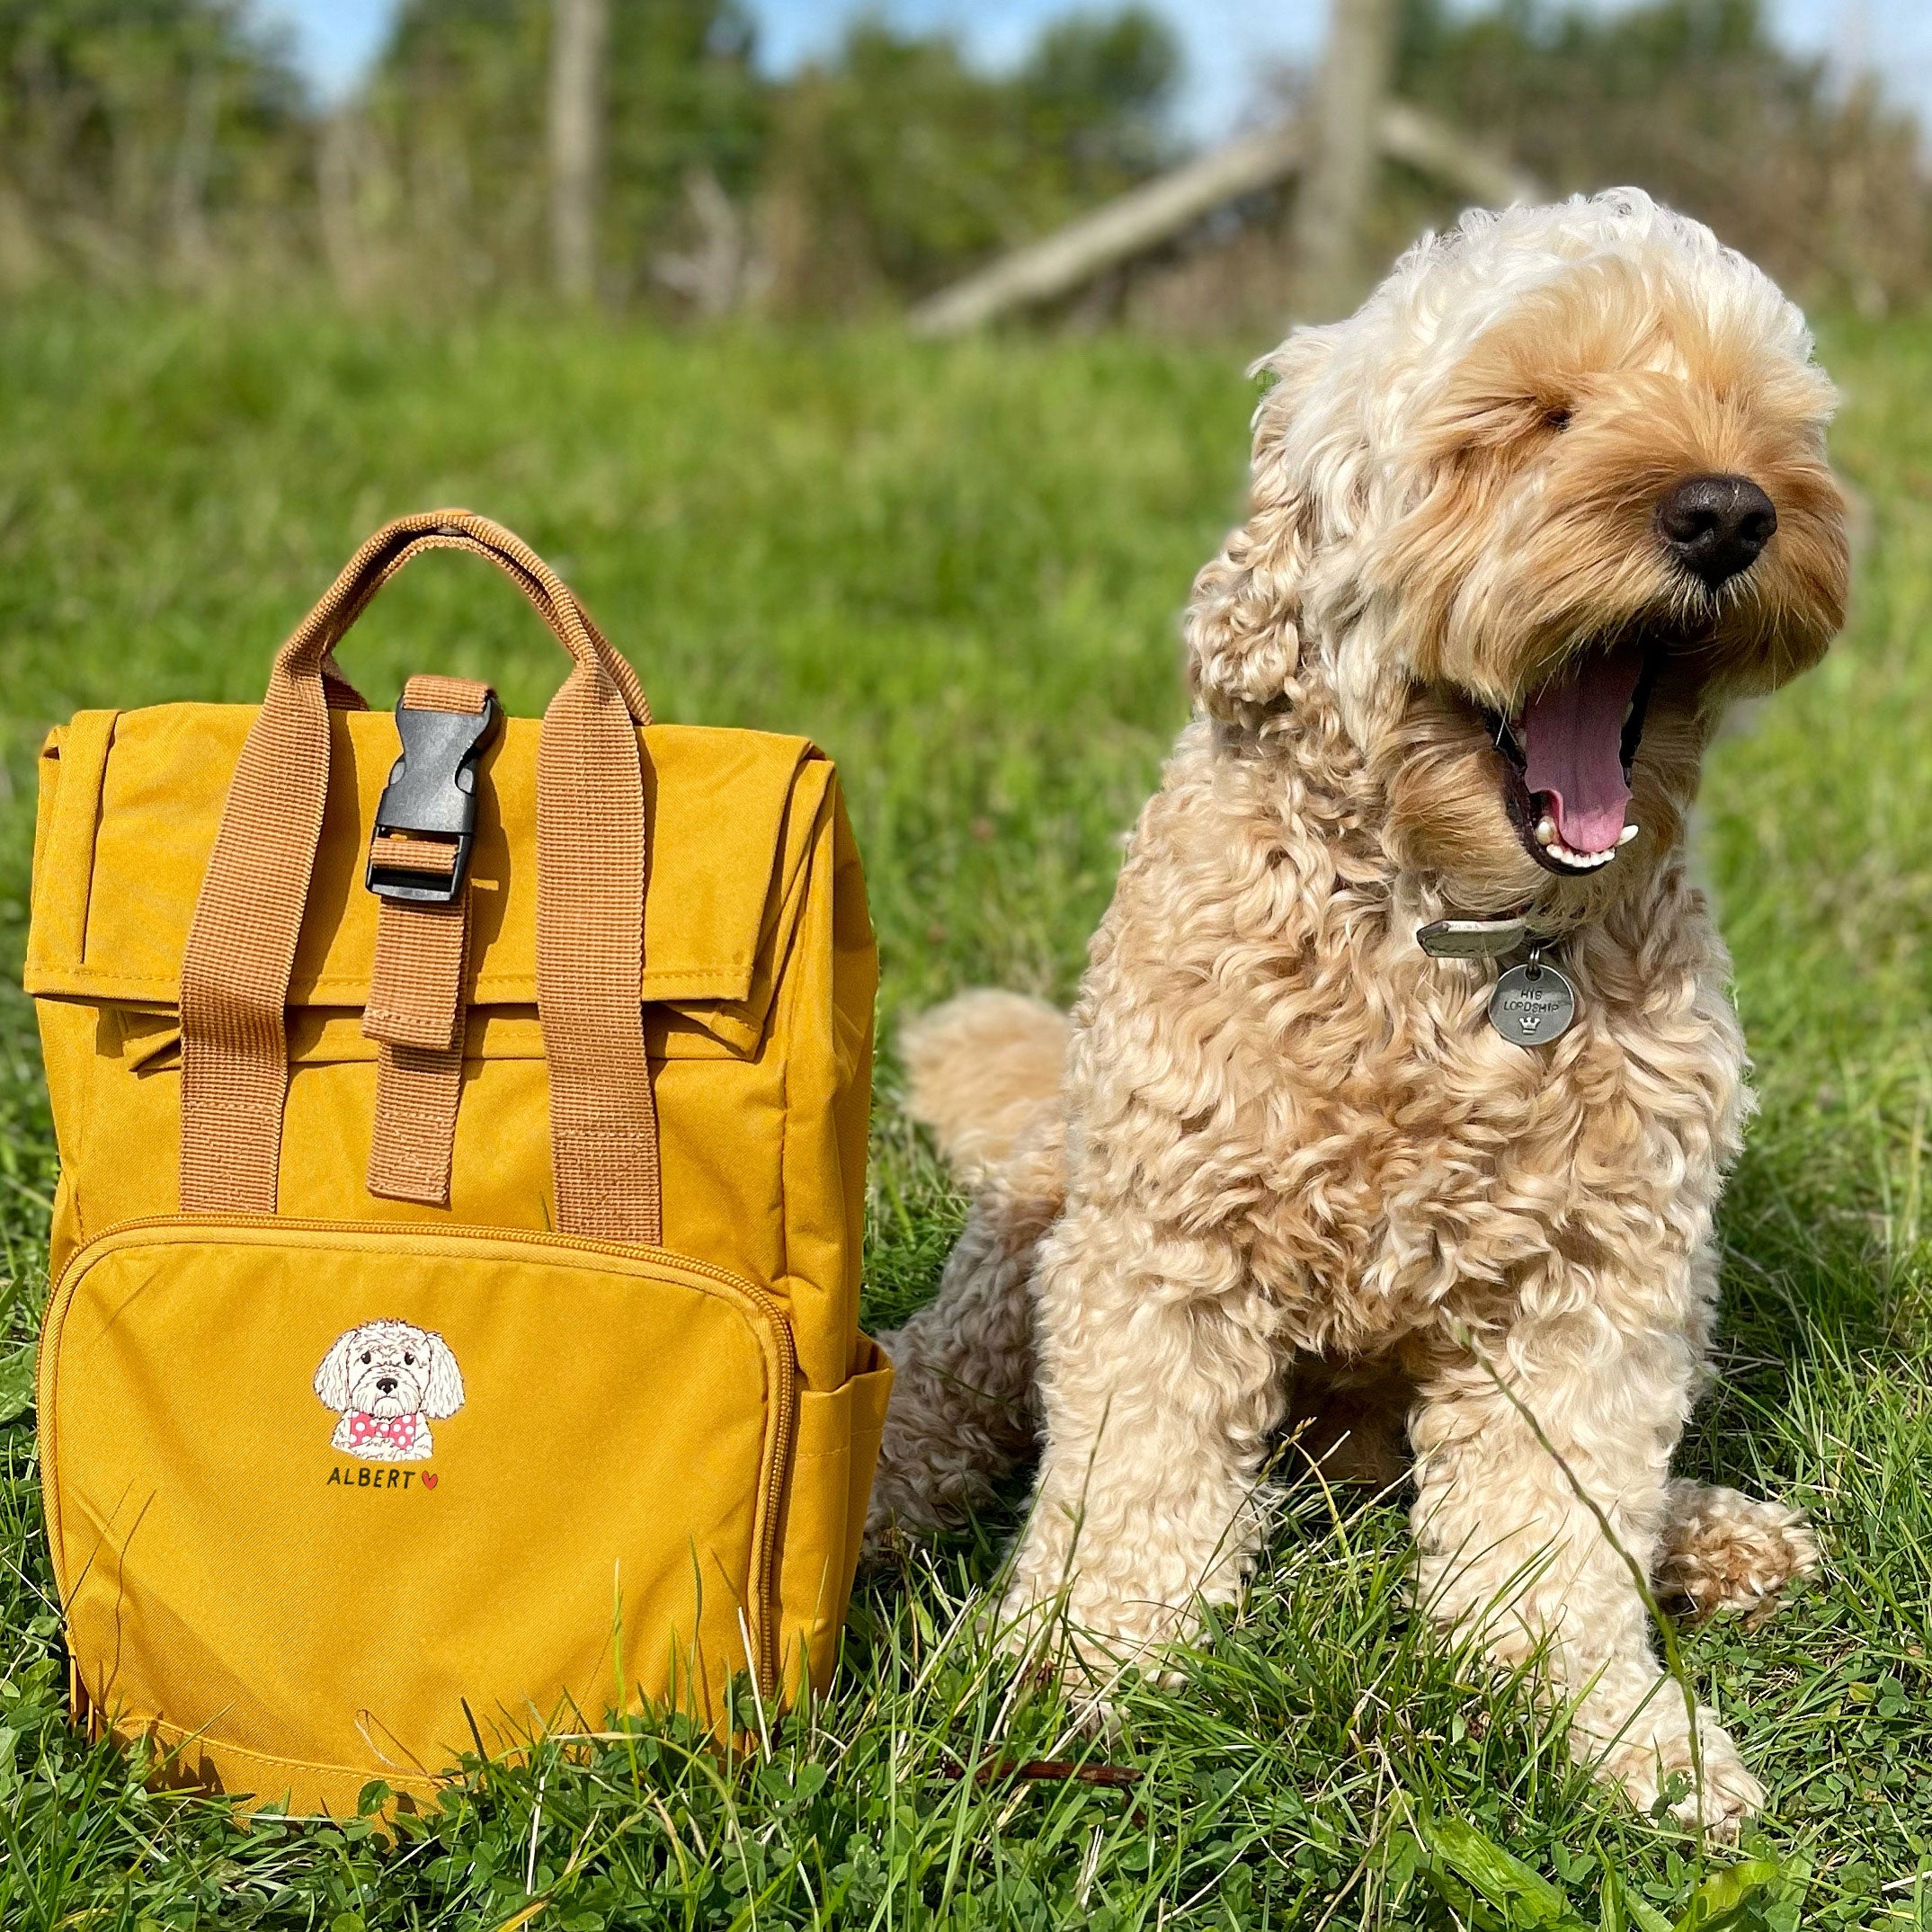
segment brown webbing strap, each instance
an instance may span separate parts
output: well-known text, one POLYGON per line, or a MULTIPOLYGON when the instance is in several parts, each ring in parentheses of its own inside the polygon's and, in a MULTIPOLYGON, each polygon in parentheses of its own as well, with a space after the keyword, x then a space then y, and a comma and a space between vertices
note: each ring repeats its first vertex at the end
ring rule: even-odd
POLYGON ((638 746, 618 692, 580 665, 568 678, 547 711, 538 754, 539 873, 537 951, 539 1007, 549 1082, 552 1156, 560 1230, 610 1240, 657 1245, 661 1240, 661 1192, 656 1117, 644 1041, 640 992, 645 848, 638 746))
POLYGON ((510 575, 571 654, 574 667, 547 712, 539 755, 538 993, 551 1088, 551 1122, 560 1229, 654 1245, 661 1232, 656 1132, 640 1008, 645 832, 642 776, 634 724, 648 724, 651 714, 637 679, 554 572, 507 530, 465 511, 443 511, 396 520, 367 541, 277 655, 265 698, 240 754, 182 963, 182 1210, 273 1213, 287 1068, 284 1007, 325 802, 328 761, 326 691, 335 643, 383 583, 420 550, 457 548, 484 556, 510 575))
MULTIPOLYGON (((339 607, 325 620, 325 663, 339 640, 380 588, 414 556, 430 549, 460 549, 483 556, 507 574, 566 649, 577 655, 573 632, 587 641, 601 667, 618 690, 631 717, 641 726, 652 722, 648 701, 632 667, 609 643, 574 593, 540 556, 504 527, 467 511, 450 511, 399 518, 368 540, 357 556, 369 561, 339 607)), ((283 650, 286 656, 358 568, 354 558, 328 594, 283 650)))
POLYGON ((427 876, 447 877, 455 870, 459 848, 378 832, 371 841, 370 859, 384 868, 419 872, 427 876))
POLYGON ((352 711, 367 711, 369 708, 361 694, 342 673, 331 656, 325 657, 321 669, 327 708, 352 711))
MULTIPOLYGON (((466 879, 455 903, 444 905, 384 897, 379 900, 377 945, 362 1027, 363 1035, 378 1042, 376 1103, 366 1186, 376 1196, 448 1207, 462 1073, 465 1020, 463 989, 469 939, 470 889, 466 879)), ((405 708, 482 714, 489 701, 489 687, 471 681, 418 675, 408 681, 402 697, 405 708)), ((378 833, 370 857, 383 868, 448 877, 456 867, 458 846, 378 833)))

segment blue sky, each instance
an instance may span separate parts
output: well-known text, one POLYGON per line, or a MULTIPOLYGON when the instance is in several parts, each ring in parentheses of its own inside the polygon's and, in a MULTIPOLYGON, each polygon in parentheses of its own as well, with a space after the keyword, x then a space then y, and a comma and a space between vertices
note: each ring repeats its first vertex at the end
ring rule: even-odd
MULTIPOLYGON (((1260 76, 1284 62, 1305 60, 1320 41, 1327 12, 1325 0, 1153 0, 1179 31, 1188 56, 1189 81, 1180 112, 1189 132, 1206 138, 1241 116, 1260 76)), ((881 12, 907 27, 947 27, 989 65, 1008 62, 1026 46, 1043 21, 1069 9, 1064 0, 749 0, 758 22, 762 64, 779 74, 835 44, 847 21, 862 11, 881 12)), ((1932 128, 1932 7, 1924 0, 1768 0, 1776 28, 1791 46, 1826 55, 1847 67, 1879 67, 1894 96, 1916 108, 1932 128)), ((259 13, 291 26, 303 63, 323 93, 334 96, 352 85, 379 46, 396 0, 255 0, 259 13)))

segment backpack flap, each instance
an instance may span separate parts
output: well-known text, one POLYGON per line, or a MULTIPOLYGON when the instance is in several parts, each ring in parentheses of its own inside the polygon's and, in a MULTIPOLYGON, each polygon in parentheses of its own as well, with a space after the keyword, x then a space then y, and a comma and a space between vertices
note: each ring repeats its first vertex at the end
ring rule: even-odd
MULTIPOLYGON (((181 959, 240 745, 254 714, 249 707, 173 705, 127 713, 86 712, 50 735, 42 760, 42 812, 25 984, 34 996, 154 1010, 177 1007, 181 959)), ((687 1023, 667 1030, 661 1050, 673 1058, 699 1034, 739 1055, 754 1050, 770 1006, 786 903, 809 850, 812 810, 790 810, 802 778, 815 806, 824 779, 820 756, 806 739, 690 726, 654 726, 640 730, 650 846, 640 996, 687 1023)), ((378 801, 400 744, 387 713, 334 711, 325 824, 289 989, 290 1007, 362 1010, 374 960, 378 902, 364 889, 362 872, 378 801)), ((512 718, 482 764, 471 879, 478 890, 467 997, 472 1007, 536 1007, 536 721, 512 718)))

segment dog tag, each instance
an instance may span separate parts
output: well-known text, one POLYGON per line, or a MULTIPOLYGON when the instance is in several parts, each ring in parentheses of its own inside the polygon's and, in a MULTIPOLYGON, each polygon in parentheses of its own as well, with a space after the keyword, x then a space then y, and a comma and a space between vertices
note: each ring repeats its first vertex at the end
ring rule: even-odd
POLYGON ((1499 978, 1487 1010, 1492 1028, 1508 1041, 1526 1048, 1545 1046, 1561 1037, 1574 1021, 1577 994, 1571 982, 1554 966, 1534 957, 1529 962, 1509 968, 1499 978))

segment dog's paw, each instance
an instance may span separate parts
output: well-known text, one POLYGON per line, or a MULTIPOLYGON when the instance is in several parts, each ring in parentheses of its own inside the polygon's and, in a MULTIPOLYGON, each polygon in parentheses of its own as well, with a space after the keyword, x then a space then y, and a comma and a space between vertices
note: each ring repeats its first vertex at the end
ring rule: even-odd
POLYGON ((1063 1720, 1074 1729, 1095 1736, 1112 1737, 1120 1731, 1123 1667, 1101 1648, 1074 1641, 1062 1619, 1051 1612, 1038 1616, 1025 1611, 1015 1616, 1002 1604, 997 1611, 989 1609, 982 1625, 983 1634, 1006 1659, 1016 1683, 1031 1694, 1059 1696, 1063 1720))
POLYGON ((1117 1726, 1118 1694, 1130 1677, 1172 1691, 1185 1681, 1179 1653, 1197 1628, 1197 1619, 1185 1612, 1143 1603, 1117 1603, 1078 1587, 1085 1579, 1076 1579, 1073 1589, 1040 1594, 1016 1581, 989 1615, 986 1630, 993 1642, 1019 1663, 1024 1672, 1042 1686, 1057 1686, 1066 1698, 1070 1714, 1087 1729, 1109 1732, 1117 1726))
POLYGON ((1765 1790, 1744 1765, 1734 1741, 1706 1709, 1698 1710, 1697 1741, 1701 1755, 1701 1790, 1687 1715, 1673 1684, 1658 1689, 1652 1705, 1634 1717, 1607 1749, 1592 1752, 1588 1739, 1579 1738, 1580 1749, 1593 1756, 1598 1777, 1619 1787, 1639 1811, 1649 1814, 1674 1778, 1685 1788, 1669 1806, 1671 1815, 1690 1830, 1701 1825, 1706 1836, 1718 1842, 1734 1842, 1744 1820, 1764 1808, 1765 1790))
POLYGON ((1685 1606, 1696 1620, 1726 1611, 1739 1613, 1752 1624, 1769 1615, 1786 1589, 1814 1572, 1821 1563, 1821 1545, 1800 1512, 1778 1502, 1756 1500, 1733 1489, 1675 1482, 1654 1578, 1660 1598, 1685 1606))

